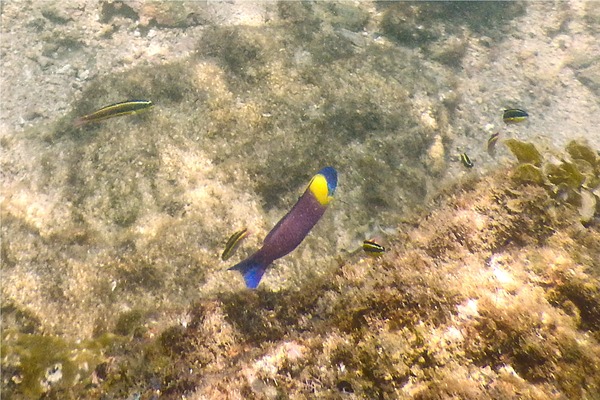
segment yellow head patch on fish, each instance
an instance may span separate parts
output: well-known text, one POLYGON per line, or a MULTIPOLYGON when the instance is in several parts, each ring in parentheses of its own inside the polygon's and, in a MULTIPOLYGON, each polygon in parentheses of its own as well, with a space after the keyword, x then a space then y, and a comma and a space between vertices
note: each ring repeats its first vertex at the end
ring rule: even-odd
POLYGON ((325 176, 321 174, 318 174, 314 176, 309 184, 309 189, 322 206, 328 205, 328 204, 333 198, 330 192, 330 186, 325 176))
POLYGON ((334 193, 337 187, 337 171, 332 167, 325 167, 318 172, 312 179, 309 184, 308 189, 322 206, 326 206, 333 198, 334 193))

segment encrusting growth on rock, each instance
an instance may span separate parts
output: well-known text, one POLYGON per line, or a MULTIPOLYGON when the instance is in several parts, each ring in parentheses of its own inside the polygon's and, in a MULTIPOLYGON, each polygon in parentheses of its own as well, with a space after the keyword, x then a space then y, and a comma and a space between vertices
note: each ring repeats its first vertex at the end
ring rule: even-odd
MULTIPOLYGON (((87 395, 117 394, 135 385, 142 396, 159 392, 171 398, 193 392, 198 396, 218 396, 233 393, 240 397, 323 396, 344 392, 363 398, 508 398, 545 399, 558 393, 572 399, 600 394, 600 275, 597 262, 600 258, 600 233, 599 212, 582 226, 578 207, 557 196, 552 185, 506 178, 508 170, 500 172, 448 191, 437 198, 432 212, 414 218, 411 224, 403 225, 397 238, 390 240, 392 249, 378 258, 367 257, 345 262, 336 270, 296 290, 222 293, 199 301, 190 309, 189 323, 164 329, 156 338, 130 324, 142 324, 141 318, 129 322, 126 330, 119 328, 119 340, 102 342, 104 362, 94 361, 94 385, 87 395), (140 378, 150 374, 154 385, 140 378)), ((16 364, 5 363, 30 383, 47 369, 38 366, 22 371, 16 364)), ((5 343, 7 359, 18 360, 21 353, 19 339, 5 343)), ((65 386, 63 390, 83 390, 83 386, 65 386)))

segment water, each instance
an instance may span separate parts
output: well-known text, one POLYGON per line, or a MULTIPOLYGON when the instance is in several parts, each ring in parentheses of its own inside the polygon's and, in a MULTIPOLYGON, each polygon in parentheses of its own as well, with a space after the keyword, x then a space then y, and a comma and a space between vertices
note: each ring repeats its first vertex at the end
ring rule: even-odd
MULTIPOLYGON (((3 330, 10 333, 55 335, 70 341, 100 338, 125 324, 118 334, 151 340, 168 327, 189 320, 190 305, 195 301, 223 303, 207 310, 208 325, 249 335, 253 344, 285 339, 282 303, 295 300, 314 311, 328 308, 291 295, 332 277, 364 239, 378 238, 393 250, 399 225, 415 213, 430 209, 429 200, 452 184, 487 174, 515 162, 501 141, 510 137, 533 142, 543 151, 556 153, 572 139, 586 140, 592 148, 600 149, 600 108, 598 84, 598 12, 595 3, 211 3, 93 4, 84 2, 66 9, 61 3, 35 2, 22 7, 15 3, 2 4, 2 220, 3 330), (300 247, 268 271, 257 294, 246 294, 240 275, 226 269, 257 248, 266 234, 297 200, 313 173, 330 164, 340 173, 336 199, 300 247), (72 121, 103 106, 128 99, 150 99, 156 106, 147 112, 74 128, 72 121), (229 263, 219 259, 228 235, 247 225, 252 233, 229 263), (524 123, 506 126, 501 112, 508 107, 525 108, 531 117, 524 123), (496 157, 487 154, 486 142, 494 132, 501 132, 496 157), (277 326, 263 337, 251 323, 277 326), (468 170, 457 159, 465 151, 475 165, 468 170), (262 309, 275 310, 277 322, 260 313, 262 309), (244 307, 259 308, 244 315, 244 307)), ((369 309, 366 304, 334 300, 334 288, 323 288, 319 297, 350 307, 369 309)), ((328 328, 361 330, 365 323, 339 321, 328 328)), ((361 385, 337 371, 346 392, 361 385)), ((317 384, 303 375, 309 387, 337 387, 335 382, 317 384)), ((402 387, 410 374, 402 372, 395 382, 402 387)), ((304 342, 298 353, 312 354, 304 342)), ((214 359, 198 350, 215 369, 214 359)), ((416 341, 408 331, 397 335, 416 341)), ((215 355, 217 344, 204 351, 215 355)))

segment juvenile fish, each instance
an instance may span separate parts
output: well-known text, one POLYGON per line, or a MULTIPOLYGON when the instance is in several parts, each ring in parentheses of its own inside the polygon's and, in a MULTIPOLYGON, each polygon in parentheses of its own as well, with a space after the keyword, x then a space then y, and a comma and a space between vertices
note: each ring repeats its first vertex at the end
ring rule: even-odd
POLYGON ((363 243, 362 248, 364 252, 368 254, 373 256, 377 256, 382 255, 386 251, 385 247, 379 244, 372 240, 364 240, 363 243))
POLYGON ((130 115, 145 111, 153 107, 152 101, 146 100, 130 100, 113 104, 106 106, 90 114, 77 118, 73 124, 78 127, 88 123, 97 122, 106 119, 126 115, 130 115))
POLYGON ((503 121, 507 124, 514 124, 519 123, 525 121, 528 117, 529 116, 527 112, 521 109, 517 109, 516 108, 512 109, 508 109, 504 110, 503 115, 503 121))
POLYGON ((475 165, 474 164, 466 153, 463 153, 459 155, 460 159, 460 160, 465 167, 467 168, 471 168, 475 165))
POLYGON ((228 240, 225 246, 225 248, 220 258, 224 261, 228 259, 232 256, 239 246, 242 240, 246 238, 249 232, 247 228, 243 228, 232 235, 228 240))
POLYGON ((494 156, 496 152, 496 145, 498 141, 499 137, 499 132, 495 132, 497 133, 492 134, 488 140, 487 143, 487 151, 490 156, 494 156))

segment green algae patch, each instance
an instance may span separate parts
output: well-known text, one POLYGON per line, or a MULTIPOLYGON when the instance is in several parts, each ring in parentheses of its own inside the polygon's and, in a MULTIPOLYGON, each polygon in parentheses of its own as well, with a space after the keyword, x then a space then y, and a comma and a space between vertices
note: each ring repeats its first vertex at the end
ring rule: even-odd
POLYGON ((534 184, 546 187, 556 200, 578 207, 581 222, 585 224, 592 220, 593 216, 600 212, 600 159, 594 150, 584 143, 572 141, 567 145, 566 150, 567 155, 559 155, 561 161, 557 163, 544 160, 541 154, 533 144, 519 141, 515 139, 509 139, 505 141, 511 152, 517 157, 520 164, 513 169, 511 176, 514 181, 524 184, 534 184))
POLYGON ((528 163, 524 163, 517 166, 512 173, 512 179, 513 179, 519 182, 523 182, 539 184, 544 184, 544 176, 540 168, 532 164, 528 163))
MULTIPOLYGON (((103 353, 111 344, 113 339, 107 336, 75 343, 67 341, 59 337, 34 334, 4 333, 2 341, 2 363, 3 375, 8 372, 12 374, 11 380, 3 382, 3 388, 10 388, 12 392, 21 394, 27 398, 37 398, 50 391, 54 392, 80 390, 90 383, 95 367, 105 360, 103 353)), ((2 379, 8 379, 6 375, 2 379)))
POLYGON ((579 189, 585 180, 585 176, 580 172, 578 167, 575 163, 565 162, 561 162, 559 165, 549 164, 545 166, 545 172, 550 182, 555 185, 563 184, 573 189, 579 189))
POLYGON ((520 163, 527 163, 532 164, 537 167, 540 167, 543 159, 541 153, 537 149, 534 144, 520 141, 515 139, 508 139, 503 142, 509 149, 517 158, 520 163))
POLYGON ((143 333, 143 323, 144 317, 143 313, 139 310, 133 310, 121 313, 118 317, 115 325, 114 332, 119 335, 126 336, 131 335, 138 336, 143 333))
POLYGON ((584 160, 597 170, 600 166, 600 156, 592 149, 588 146, 584 144, 580 143, 576 141, 572 141, 567 145, 566 149, 568 153, 573 160, 584 160))

